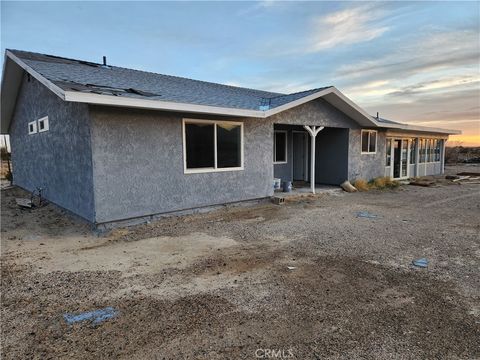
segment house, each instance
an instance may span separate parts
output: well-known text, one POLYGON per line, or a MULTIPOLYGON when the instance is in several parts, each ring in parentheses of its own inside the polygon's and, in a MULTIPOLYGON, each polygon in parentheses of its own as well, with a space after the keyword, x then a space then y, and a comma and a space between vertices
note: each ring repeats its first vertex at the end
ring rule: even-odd
POLYGON ((402 124, 369 115, 333 86, 319 88, 291 94, 284 94, 237 87, 111 66, 104 61, 100 64, 23 51, 7 50, 4 63, 1 99, 1 133, 10 135, 14 184, 30 191, 41 186, 47 199, 96 225, 229 203, 269 197, 274 193, 273 178, 323 184, 339 184, 345 180, 364 179, 387 176, 398 179, 443 173, 445 143, 449 135, 459 131, 402 124))

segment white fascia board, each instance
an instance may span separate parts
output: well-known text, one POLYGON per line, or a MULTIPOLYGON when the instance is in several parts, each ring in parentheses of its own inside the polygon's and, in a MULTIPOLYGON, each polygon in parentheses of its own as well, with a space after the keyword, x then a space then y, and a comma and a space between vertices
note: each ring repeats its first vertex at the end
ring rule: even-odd
POLYGON ((63 100, 65 100, 65 94, 64 90, 59 87, 44 77, 12 53, 7 50, 5 55, 12 60, 33 77, 49 89, 63 100))
POLYGON ((264 111, 220 107, 204 105, 193 104, 173 102, 157 100, 141 99, 106 95, 69 91, 65 91, 65 101, 104 105, 137 108, 161 110, 191 113, 199 113, 221 115, 228 115, 242 117, 264 118, 265 116, 264 111))
POLYGON ((303 104, 321 97, 331 92, 331 88, 326 88, 328 89, 323 90, 296 100, 277 107, 273 109, 265 111, 265 117, 269 117, 276 114, 284 111, 289 109, 303 104))
POLYGON ((444 134, 455 135, 462 134, 462 130, 457 130, 438 128, 422 126, 406 124, 381 124, 380 126, 384 128, 391 129, 414 131, 434 133, 439 133, 444 134))
POLYGON ((354 109, 364 117, 367 121, 371 123, 375 126, 380 126, 380 123, 376 121, 374 117, 373 117, 360 107, 351 100, 336 88, 334 86, 332 92, 340 98, 351 107, 354 109))

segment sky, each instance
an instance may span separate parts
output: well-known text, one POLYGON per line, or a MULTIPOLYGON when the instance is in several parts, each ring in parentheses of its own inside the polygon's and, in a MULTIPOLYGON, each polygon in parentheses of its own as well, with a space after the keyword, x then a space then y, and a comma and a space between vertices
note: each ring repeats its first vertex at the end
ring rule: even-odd
POLYGON ((107 55, 108 64, 233 85, 287 93, 318 87, 333 85, 371 114, 392 120, 420 125, 463 130, 463 135, 451 137, 450 144, 480 145, 480 2, 312 2, 261 1, 257 2, 73 2, 9 2, 1 1, 1 51, 11 48, 99 62, 107 55))

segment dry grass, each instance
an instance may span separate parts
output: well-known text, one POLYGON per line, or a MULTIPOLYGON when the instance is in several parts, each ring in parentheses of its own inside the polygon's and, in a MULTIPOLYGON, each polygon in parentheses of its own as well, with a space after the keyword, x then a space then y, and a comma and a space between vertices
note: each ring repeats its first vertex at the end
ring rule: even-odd
POLYGON ((379 177, 372 179, 368 182, 363 179, 356 179, 353 185, 360 191, 367 191, 376 189, 379 190, 394 188, 398 187, 400 184, 399 182, 389 177, 379 177))
POLYGON ((369 186, 366 180, 362 179, 358 179, 356 180, 355 180, 354 184, 353 184, 355 188, 360 191, 367 191, 369 190, 369 186))
POLYGON ((394 180, 390 177, 379 177, 372 179, 369 183, 369 187, 372 189, 382 190, 388 188, 395 188, 399 186, 400 184, 398 181, 394 180))

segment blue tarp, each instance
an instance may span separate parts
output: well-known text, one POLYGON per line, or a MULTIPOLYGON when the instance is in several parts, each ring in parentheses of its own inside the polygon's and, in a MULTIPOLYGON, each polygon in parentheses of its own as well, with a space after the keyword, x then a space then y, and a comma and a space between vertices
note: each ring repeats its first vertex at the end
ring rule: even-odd
POLYGON ((414 260, 412 261, 413 265, 419 267, 424 268, 428 267, 428 260, 425 258, 419 258, 421 259, 414 260))
POLYGON ((64 314, 63 316, 66 322, 71 325, 77 322, 86 321, 91 321, 95 325, 97 325, 104 321, 114 317, 119 313, 112 307, 107 307, 105 308, 96 310, 88 312, 84 312, 76 314, 68 313, 64 314))
POLYGON ((357 213, 357 217, 368 218, 373 219, 378 217, 379 216, 374 214, 367 212, 369 211, 362 211, 357 213))

